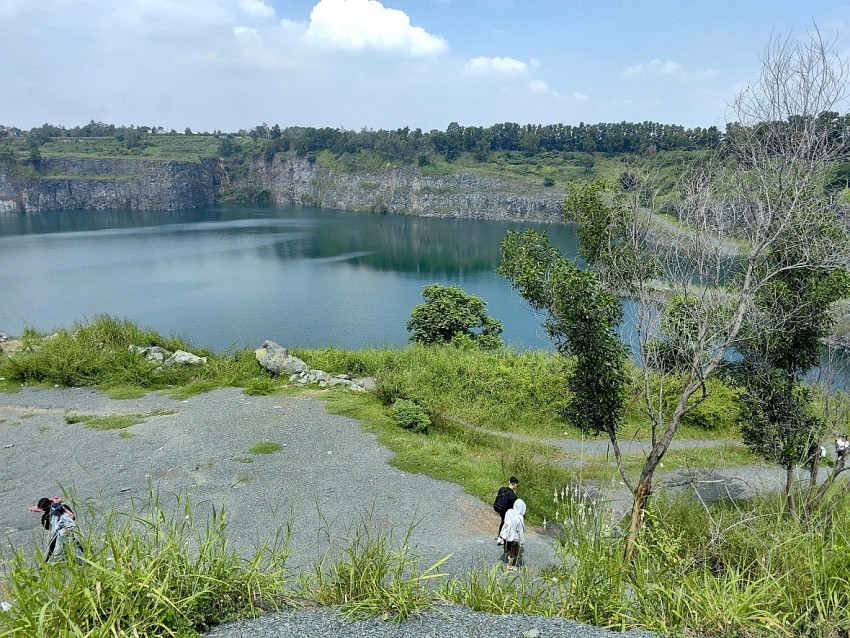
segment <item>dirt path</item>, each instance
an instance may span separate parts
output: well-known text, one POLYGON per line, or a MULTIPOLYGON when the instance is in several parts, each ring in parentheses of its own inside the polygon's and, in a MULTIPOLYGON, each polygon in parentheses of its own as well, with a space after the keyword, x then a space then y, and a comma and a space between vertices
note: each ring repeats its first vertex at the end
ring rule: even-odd
MULTIPOLYGON (((160 491, 162 501, 173 500, 172 495, 189 495, 200 514, 224 506, 228 517, 228 535, 236 547, 244 548, 291 523, 293 566, 304 565, 318 558, 330 543, 341 544, 347 527, 369 513, 373 527, 393 532, 397 539, 414 523, 412 539, 418 552, 429 565, 450 553, 454 556, 443 566, 451 573, 462 574, 477 564, 494 564, 500 555, 494 541, 498 520, 488 505, 464 493, 458 485, 396 470, 387 463, 392 455, 353 419, 327 414, 321 401, 313 397, 248 397, 236 388, 220 389, 179 402, 154 392, 136 400, 112 400, 97 391, 80 388, 36 390, 26 388, 15 394, 0 394, 0 531, 4 532, 3 554, 11 547, 46 542, 37 517, 25 510, 40 497, 64 491, 76 500, 122 511, 130 510, 133 500, 146 500, 150 489, 160 491), (144 422, 122 430, 94 430, 80 423, 66 424, 66 414, 124 414, 151 415, 144 422), (270 454, 251 453, 252 446, 264 442, 278 443, 282 448, 270 454)), ((529 565, 536 570, 554 558, 550 539, 531 532, 528 541, 529 565)))

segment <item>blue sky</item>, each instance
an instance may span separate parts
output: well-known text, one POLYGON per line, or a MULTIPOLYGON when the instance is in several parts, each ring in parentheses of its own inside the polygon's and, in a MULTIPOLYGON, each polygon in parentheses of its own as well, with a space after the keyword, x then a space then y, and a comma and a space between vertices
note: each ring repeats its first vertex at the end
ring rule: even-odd
POLYGON ((72 126, 94 119, 113 123, 231 131, 265 122, 269 124, 363 128, 445 128, 451 122, 485 126, 504 121, 542 124, 649 120, 693 126, 724 125, 727 105, 740 89, 759 75, 759 56, 773 35, 804 37, 815 25, 846 59, 850 54, 850 3, 833 1, 605 0, 169 0, 0 0, 0 123, 27 128, 47 122, 72 126))

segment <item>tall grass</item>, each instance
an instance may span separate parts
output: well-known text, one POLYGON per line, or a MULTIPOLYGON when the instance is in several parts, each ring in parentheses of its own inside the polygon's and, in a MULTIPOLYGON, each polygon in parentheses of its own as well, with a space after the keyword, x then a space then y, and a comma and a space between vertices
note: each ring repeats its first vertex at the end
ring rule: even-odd
POLYGON ((497 569, 477 571, 465 577, 450 580, 441 587, 442 596, 476 610, 498 613, 528 613, 563 617, 611 629, 641 628, 667 635, 746 636, 800 636, 822 638, 845 636, 850 628, 850 566, 848 562, 848 508, 843 505, 841 524, 813 524, 787 518, 779 499, 759 499, 736 507, 720 506, 706 509, 691 502, 660 503, 648 515, 633 565, 624 565, 622 531, 603 515, 581 513, 568 505, 557 564, 540 571, 537 577, 527 573, 511 579, 497 569))
POLYGON ((81 518, 91 529, 81 540, 86 552, 80 562, 70 559, 58 564, 45 564, 38 553, 31 559, 21 547, 3 560, 3 583, 12 608, 6 613, 0 613, 0 636, 189 636, 224 621, 243 616, 251 616, 286 602, 287 537, 272 538, 245 559, 227 546, 225 514, 213 508, 211 518, 200 528, 196 525, 192 505, 187 499, 177 499, 173 513, 164 511, 158 495, 152 494, 150 500, 127 513, 101 512, 91 506, 81 518))
POLYGON ((325 553, 314 566, 313 576, 303 582, 304 595, 322 604, 339 606, 344 615, 353 618, 381 617, 386 620, 400 621, 422 613, 433 606, 434 596, 424 587, 428 581, 445 577, 437 571, 448 556, 423 571, 419 568, 420 560, 411 552, 410 543, 415 525, 411 525, 400 540, 395 539, 392 530, 384 530, 368 511, 356 523, 348 525, 340 544, 326 528, 325 536, 327 543, 325 553))
POLYGON ((12 357, 0 358, 0 375, 19 383, 54 384, 65 386, 98 386, 106 390, 119 388, 124 396, 134 396, 127 388, 160 389, 181 387, 186 395, 223 386, 242 386, 262 374, 251 351, 243 350, 219 355, 176 337, 164 337, 154 331, 141 329, 131 322, 108 315, 97 315, 89 321, 76 323, 70 329, 62 328, 49 336, 28 328, 22 337, 23 350, 12 357), (164 366, 158 362, 150 361, 128 349, 130 345, 143 346, 157 346, 173 351, 180 349, 207 357, 207 363, 199 366, 164 366))

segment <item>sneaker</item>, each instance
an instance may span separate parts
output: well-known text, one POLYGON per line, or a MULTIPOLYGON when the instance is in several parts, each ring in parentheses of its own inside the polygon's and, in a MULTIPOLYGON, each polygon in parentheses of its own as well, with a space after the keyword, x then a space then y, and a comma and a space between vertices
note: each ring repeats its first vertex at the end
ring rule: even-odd
POLYGON ((496 541, 497 545, 501 546, 504 545, 504 540, 500 538, 497 538, 496 541))
POLYGON ((515 572, 519 570, 518 569, 516 566, 509 566, 505 569, 507 569, 507 571, 515 572))

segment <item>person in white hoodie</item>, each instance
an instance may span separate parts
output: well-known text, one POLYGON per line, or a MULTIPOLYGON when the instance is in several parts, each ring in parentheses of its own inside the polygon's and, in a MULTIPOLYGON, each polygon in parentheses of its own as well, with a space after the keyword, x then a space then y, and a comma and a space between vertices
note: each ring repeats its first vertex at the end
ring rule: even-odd
POLYGON ((524 514, 526 510, 526 505, 522 499, 517 499, 514 503, 513 508, 506 512, 504 524, 500 532, 500 536, 505 542, 505 550, 508 557, 507 564, 507 570, 512 571, 518 570, 516 565, 524 540, 524 514))

